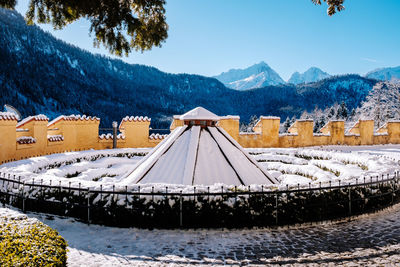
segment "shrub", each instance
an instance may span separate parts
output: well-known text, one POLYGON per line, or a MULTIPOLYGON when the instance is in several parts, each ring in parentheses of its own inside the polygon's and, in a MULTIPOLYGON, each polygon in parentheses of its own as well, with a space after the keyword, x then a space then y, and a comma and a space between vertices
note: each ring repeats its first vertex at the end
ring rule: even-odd
POLYGON ((12 220, 4 223, 0 223, 0 266, 66 266, 66 259, 67 261, 66 250, 67 244, 63 237, 60 236, 57 231, 40 222, 36 222, 32 224, 23 223, 22 221, 12 220))

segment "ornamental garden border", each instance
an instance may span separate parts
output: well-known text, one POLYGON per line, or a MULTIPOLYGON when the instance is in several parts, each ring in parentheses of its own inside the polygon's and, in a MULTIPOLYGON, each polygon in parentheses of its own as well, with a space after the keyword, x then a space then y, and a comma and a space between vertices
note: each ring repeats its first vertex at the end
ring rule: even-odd
POLYGON ((169 192, 167 186, 164 191, 140 192, 140 187, 135 191, 115 191, 91 190, 87 188, 64 187, 21 182, 7 174, 0 173, 0 203, 9 204, 25 211, 32 211, 72 217, 88 223, 93 223, 111 226, 126 227, 155 228, 207 228, 224 227, 231 228, 254 227, 271 227, 331 220, 336 220, 377 211, 400 202, 400 176, 398 171, 393 174, 357 179, 355 183, 347 184, 340 183, 326 186, 312 184, 300 186, 287 186, 286 190, 251 191, 250 187, 246 190, 239 190, 235 187, 221 187, 221 192, 195 192, 195 187, 193 193, 169 192))

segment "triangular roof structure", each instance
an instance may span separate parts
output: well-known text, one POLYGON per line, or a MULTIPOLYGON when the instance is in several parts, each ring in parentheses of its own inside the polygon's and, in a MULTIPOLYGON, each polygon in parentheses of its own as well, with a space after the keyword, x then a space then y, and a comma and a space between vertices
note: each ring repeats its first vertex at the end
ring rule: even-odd
POLYGON ((185 120, 183 121, 190 120, 202 120, 219 121, 220 117, 213 113, 202 107, 197 107, 180 116, 179 117, 180 120, 185 120))
POLYGON ((185 121, 185 125, 178 127, 165 139, 138 163, 133 171, 121 182, 126 185, 140 183, 159 183, 193 185, 212 185, 216 183, 221 183, 229 185, 272 184, 277 183, 276 179, 267 173, 225 130, 220 127, 215 126, 215 122, 219 120, 219 117, 206 109, 199 107, 179 117, 185 121))

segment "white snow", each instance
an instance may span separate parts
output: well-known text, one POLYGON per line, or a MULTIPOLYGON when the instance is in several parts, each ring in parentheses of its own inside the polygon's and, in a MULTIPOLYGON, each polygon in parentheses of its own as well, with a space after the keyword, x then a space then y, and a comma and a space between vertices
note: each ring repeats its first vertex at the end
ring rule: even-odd
POLYGON ((220 120, 220 117, 213 113, 209 111, 202 107, 196 107, 196 108, 191 110, 184 114, 179 117, 180 120, 209 120, 216 121, 220 120))
POLYGON ((70 182, 72 187, 77 187, 80 182, 83 187, 92 187, 99 188, 100 183, 105 191, 110 188, 117 182, 121 180, 136 164, 142 157, 138 156, 134 156, 130 158, 119 156, 126 154, 142 154, 147 153, 150 149, 115 149, 113 150, 104 150, 94 151, 94 150, 78 152, 71 152, 31 158, 23 160, 7 163, 0 165, 0 172, 10 174, 20 178, 22 182, 31 183, 33 182, 46 184, 59 185, 60 181, 62 186, 69 186, 70 182))
MULTIPOLYGON (((222 186, 227 189, 239 184, 238 175, 246 181, 255 177, 262 171, 268 171, 268 176, 279 181, 278 188, 285 188, 287 184, 316 185, 320 182, 324 185, 339 183, 353 183, 360 182, 365 177, 367 181, 373 177, 390 174, 400 170, 400 145, 362 146, 336 146, 301 148, 269 148, 245 149, 245 154, 240 152, 235 146, 226 148, 229 139, 219 143, 222 149, 215 150, 215 141, 209 133, 205 131, 200 133, 200 138, 198 146, 196 169, 192 167, 195 156, 191 151, 189 156, 182 152, 175 155, 170 166, 166 163, 159 175, 164 175, 163 171, 173 173, 176 181, 167 180, 161 184, 152 173, 152 179, 144 180, 139 184, 135 183, 136 177, 126 177, 136 166, 146 173, 146 164, 137 164, 154 155, 154 150, 145 157, 131 155, 140 153, 147 154, 151 149, 122 149, 93 151, 72 152, 32 158, 8 163, 0 165, 0 172, 12 176, 21 177, 21 181, 28 183, 38 183, 58 185, 77 187, 79 183, 83 188, 110 190, 114 185, 116 190, 125 190, 126 185, 130 191, 137 191, 139 185, 141 192, 164 192, 167 185, 169 192, 193 192, 194 187, 190 181, 193 177, 197 192, 220 192, 222 186), (261 169, 257 171, 250 168, 252 160, 257 160, 261 169), (248 152, 252 154, 245 164, 237 163, 245 159, 248 152), (223 155, 222 150, 228 154, 228 159, 223 155), (229 157, 240 157, 233 160, 229 157), (195 176, 190 176, 193 170, 195 176)), ((186 132, 188 138, 182 139, 182 144, 176 146, 177 150, 185 151, 183 144, 196 143, 196 134, 186 132)), ((250 180, 252 190, 257 190, 264 183, 264 190, 273 190, 274 186, 268 186, 266 181, 250 180)), ((223 139, 221 132, 213 133, 215 139, 223 139)), ((166 151, 172 144, 167 143, 165 138, 164 144, 166 151)), ((180 135, 179 129, 175 134, 180 135)), ((176 149, 172 147, 168 150, 176 149)))

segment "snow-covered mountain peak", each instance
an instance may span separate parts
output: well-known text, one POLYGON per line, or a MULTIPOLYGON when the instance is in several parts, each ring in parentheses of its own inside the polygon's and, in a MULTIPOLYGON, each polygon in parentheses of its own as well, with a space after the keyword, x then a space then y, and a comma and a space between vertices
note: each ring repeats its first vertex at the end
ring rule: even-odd
POLYGON ((232 69, 219 75, 214 77, 226 85, 227 87, 238 90, 246 90, 254 88, 259 88, 264 87, 270 85, 277 85, 285 83, 283 79, 266 63, 262 60, 261 62, 244 69, 232 69))
POLYGON ((396 67, 386 68, 380 68, 367 73, 365 76, 368 78, 370 78, 385 81, 389 81, 398 83, 400 79, 400 66, 396 67))
POLYGON ((288 83, 296 84, 305 83, 316 82, 329 77, 331 76, 327 73, 316 67, 312 67, 303 73, 296 72, 292 74, 291 78, 288 81, 288 83))

